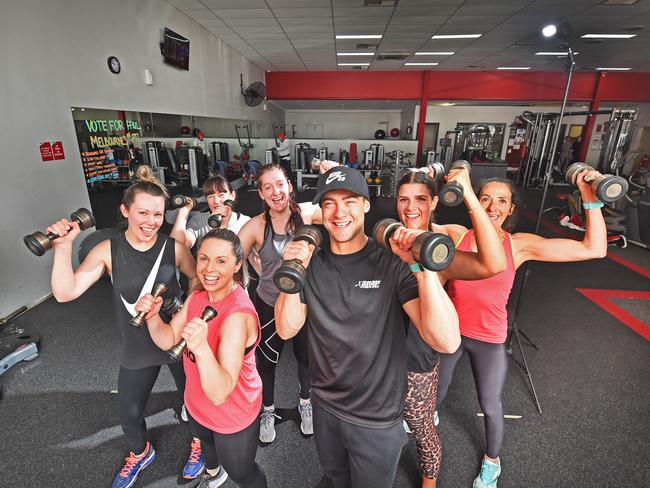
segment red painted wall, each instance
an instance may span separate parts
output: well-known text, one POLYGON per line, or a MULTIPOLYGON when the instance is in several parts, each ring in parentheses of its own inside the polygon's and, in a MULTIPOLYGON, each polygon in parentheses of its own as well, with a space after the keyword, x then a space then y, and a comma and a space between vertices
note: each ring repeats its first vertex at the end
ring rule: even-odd
MULTIPOLYGON (((428 71, 426 86, 422 89, 425 82, 424 71, 410 71, 316 72, 303 71, 299 72, 270 72, 266 74, 268 99, 351 99, 370 100, 399 99, 421 100, 423 96, 429 100, 529 101, 561 101, 567 76, 562 72, 470 72, 428 71)), ((600 86, 600 98, 604 101, 650 102, 650 73, 607 73, 600 86)), ((569 100, 588 101, 593 99, 599 72, 576 72, 573 77, 569 100)))

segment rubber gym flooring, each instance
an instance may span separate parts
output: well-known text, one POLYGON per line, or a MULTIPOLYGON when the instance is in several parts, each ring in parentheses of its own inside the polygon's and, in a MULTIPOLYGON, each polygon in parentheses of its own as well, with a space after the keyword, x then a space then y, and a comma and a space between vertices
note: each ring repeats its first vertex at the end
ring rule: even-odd
MULTIPOLYGON (((532 264, 519 315, 518 325, 540 348, 523 345, 544 414, 537 413, 525 375, 511 360, 504 397, 505 413, 518 418, 507 419, 499 487, 607 487, 650 486, 650 343, 626 323, 649 335, 650 252, 634 247, 623 249, 610 247, 610 259, 572 264, 532 264)), ((127 451, 118 419, 116 390, 118 367, 119 336, 113 321, 110 282, 105 278, 74 303, 58 304, 51 298, 13 321, 13 325, 41 335, 40 357, 31 362, 18 364, 4 375, 4 397, 0 402, 0 486, 93 487, 108 486, 127 451)), ((258 449, 258 461, 267 474, 270 487, 303 488, 331 486, 322 476, 312 439, 301 437, 296 409, 298 390, 294 359, 288 346, 280 362, 276 388, 276 406, 281 414, 275 443, 258 449)), ((439 487, 470 487, 484 449, 484 431, 467 356, 461 360, 441 412, 440 432, 444 451, 439 487)), ((164 368, 147 407, 148 433, 159 455, 154 463, 141 474, 136 487, 174 487, 185 460, 190 437, 189 430, 176 419, 177 398, 169 372, 164 368)), ((420 485, 413 437, 403 450, 394 487, 416 487, 420 485)), ((518 230, 532 230, 540 196, 538 191, 529 191, 524 196, 518 230)), ((374 200, 367 227, 380 217, 394 212, 394 202, 385 198, 374 200)), ((239 210, 252 215, 260 208, 254 192, 240 192, 239 210)), ((438 222, 467 221, 461 210, 440 209, 438 222)), ((570 232, 545 219, 542 234, 549 236, 570 232)), ((117 195, 101 197, 110 203, 108 217, 114 217, 117 195)), ((306 200, 312 195, 307 192, 299 199, 306 200)))

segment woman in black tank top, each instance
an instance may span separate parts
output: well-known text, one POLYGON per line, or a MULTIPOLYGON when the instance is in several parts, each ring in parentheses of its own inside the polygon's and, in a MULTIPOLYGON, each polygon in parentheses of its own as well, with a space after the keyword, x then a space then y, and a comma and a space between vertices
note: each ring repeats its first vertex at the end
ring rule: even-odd
POLYGON ((167 285, 168 293, 180 294, 180 287, 176 278, 176 268, 186 275, 193 290, 197 283, 194 259, 186 248, 168 237, 158 233, 164 218, 166 191, 154 177, 149 167, 141 166, 138 171, 139 180, 125 191, 119 210, 127 226, 125 231, 96 245, 75 271, 72 267, 72 243, 80 232, 79 224, 63 219, 53 224, 47 230, 61 236, 53 241, 54 257, 51 282, 54 296, 60 302, 72 301, 80 296, 107 271, 112 277, 116 316, 122 339, 122 349, 118 382, 120 418, 131 452, 113 482, 113 488, 132 486, 140 470, 149 465, 155 459, 155 450, 147 440, 144 418, 144 409, 162 364, 168 364, 180 391, 184 390, 184 377, 181 366, 171 362, 154 344, 146 327, 136 328, 127 323, 136 315, 134 307, 140 296, 150 292, 154 283, 162 282, 167 285))

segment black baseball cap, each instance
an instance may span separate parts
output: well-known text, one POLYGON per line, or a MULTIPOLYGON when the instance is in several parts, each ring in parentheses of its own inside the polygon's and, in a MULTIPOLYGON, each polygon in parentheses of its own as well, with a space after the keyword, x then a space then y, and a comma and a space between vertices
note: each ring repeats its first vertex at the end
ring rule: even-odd
POLYGON ((317 185, 317 192, 312 202, 314 204, 319 204, 326 193, 333 190, 346 190, 363 197, 369 201, 369 192, 367 183, 363 174, 359 171, 355 169, 343 166, 336 166, 320 176, 317 185))

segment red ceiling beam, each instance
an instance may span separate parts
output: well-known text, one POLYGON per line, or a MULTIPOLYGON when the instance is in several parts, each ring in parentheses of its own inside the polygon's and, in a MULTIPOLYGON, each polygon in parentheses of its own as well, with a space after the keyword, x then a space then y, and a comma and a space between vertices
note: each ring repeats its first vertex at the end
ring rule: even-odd
MULTIPOLYGON (((424 96, 429 100, 527 101, 561 101, 566 81, 566 74, 562 72, 518 72, 498 71, 494 72, 408 71, 380 71, 346 72, 325 71, 319 72, 302 71, 298 72, 270 72, 266 74, 268 99, 283 100, 304 100, 321 99, 344 100, 421 100, 424 96), (428 78, 425 85, 425 72, 428 78)), ((602 101, 650 102, 650 73, 608 73, 599 90, 602 101)), ((577 72, 573 78, 568 99, 578 101, 592 101, 599 74, 595 72, 577 72)))

